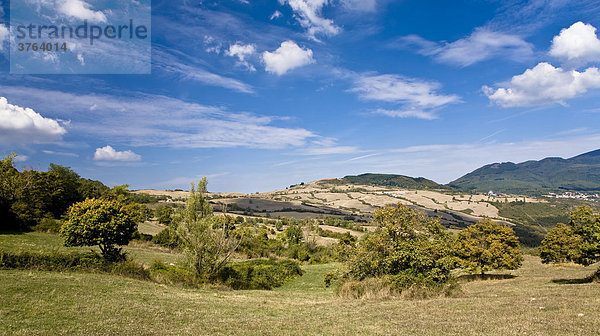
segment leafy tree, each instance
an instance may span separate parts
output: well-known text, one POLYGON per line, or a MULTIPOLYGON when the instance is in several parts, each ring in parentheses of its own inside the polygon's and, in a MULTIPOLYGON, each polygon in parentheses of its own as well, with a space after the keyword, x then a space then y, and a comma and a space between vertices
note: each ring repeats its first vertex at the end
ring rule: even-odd
POLYGON ((582 206, 571 213, 568 226, 563 224, 559 224, 547 234, 540 248, 543 262, 551 262, 572 261, 586 266, 594 263, 600 260, 600 214, 594 213, 592 209, 586 206, 582 206))
POLYGON ((64 214, 73 203, 83 200, 79 191, 80 185, 80 176, 68 167, 65 167, 51 163, 48 172, 48 177, 51 182, 49 186, 51 190, 52 203, 49 210, 55 218, 58 218, 64 214))
POLYGON ((239 239, 228 234, 228 230, 225 229, 226 223, 224 217, 214 216, 212 208, 204 195, 206 191, 207 180, 204 177, 198 184, 196 191, 193 184, 185 208, 176 213, 174 221, 176 227, 176 231, 183 246, 184 253, 189 264, 199 278, 208 279, 215 276, 230 258, 235 250, 239 245, 239 239))
POLYGON ((303 231, 302 229, 299 225, 293 224, 287 227, 283 232, 285 241, 287 241, 287 243, 291 245, 295 244, 299 244, 303 239, 303 231))
POLYGON ((159 223, 167 226, 171 225, 175 211, 174 210, 171 206, 165 205, 163 205, 158 207, 155 211, 155 215, 158 220, 159 223))
POLYGON ((9 154, 4 159, 0 160, 0 218, 2 218, 0 226, 1 230, 13 229, 18 228, 17 219, 11 208, 17 197, 17 193, 19 181, 19 171, 13 167, 13 161, 16 156, 14 153, 9 154))
POLYGON ((578 259, 581 254, 580 247, 582 243, 582 239, 580 235, 575 235, 573 231, 573 227, 567 225, 563 223, 558 223, 555 227, 550 230, 542 241, 539 249, 541 258, 543 263, 557 262, 555 263, 565 262, 578 259))
POLYGON ((91 246, 98 245, 104 258, 111 261, 119 261, 125 258, 121 248, 116 247, 115 245, 127 245, 132 238, 132 236, 137 230, 137 225, 124 208, 122 204, 116 201, 95 199, 88 199, 82 202, 76 203, 70 207, 60 233, 65 238, 64 242, 65 246, 91 246))
POLYGON ((495 270, 517 269, 521 266, 523 258, 519 245, 519 240, 515 235, 513 229, 508 226, 486 219, 458 232, 455 248, 455 254, 460 260, 462 265, 467 272, 484 274, 486 271, 495 270))
POLYGON ((374 222, 379 228, 373 233, 367 233, 361 241, 354 255, 348 262, 350 277, 360 280, 371 277, 387 277, 395 288, 400 290, 414 285, 427 286, 444 283, 450 279, 450 271, 456 266, 456 260, 452 256, 449 236, 444 230, 437 219, 429 218, 422 213, 399 204, 397 207, 389 207, 378 209, 374 215, 374 222))

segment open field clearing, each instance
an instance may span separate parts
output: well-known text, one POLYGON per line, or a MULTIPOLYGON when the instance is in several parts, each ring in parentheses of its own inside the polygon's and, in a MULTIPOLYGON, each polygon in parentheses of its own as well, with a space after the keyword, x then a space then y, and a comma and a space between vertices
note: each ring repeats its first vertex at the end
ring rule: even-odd
POLYGON ((323 274, 336 268, 337 264, 303 266, 306 274, 273 291, 226 291, 214 289, 190 289, 167 286, 110 275, 98 274, 0 270, 0 279, 4 289, 0 292, 2 323, 0 327, 0 334, 23 335, 105 335, 116 334, 139 335, 279 335, 283 334, 334 335, 366 334, 385 335, 393 334, 414 335, 489 335, 493 334, 516 335, 591 335, 600 333, 600 285, 596 283, 569 283, 571 279, 581 279, 593 271, 593 267, 542 265, 537 257, 527 256, 522 269, 512 272, 516 277, 511 279, 466 282, 462 284, 463 297, 408 301, 403 299, 343 300, 335 297, 332 289, 325 289, 322 285, 323 274))
MULTIPOLYGON (((12 234, 0 234, 0 250, 19 252, 51 252, 56 251, 62 253, 87 252, 92 250, 98 253, 100 252, 97 246, 91 247, 64 247, 62 238, 54 234, 31 232, 32 233, 12 234)), ((168 263, 176 263, 181 262, 182 258, 180 254, 170 253, 168 249, 163 248, 156 246, 151 246, 133 241, 129 246, 125 246, 124 249, 130 258, 147 266, 150 266, 154 260, 159 260, 168 263)))

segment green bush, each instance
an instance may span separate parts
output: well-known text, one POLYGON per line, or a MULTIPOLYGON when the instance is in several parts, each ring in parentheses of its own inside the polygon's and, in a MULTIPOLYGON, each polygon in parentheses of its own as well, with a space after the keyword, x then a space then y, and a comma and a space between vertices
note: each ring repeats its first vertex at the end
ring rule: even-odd
POLYGON ((226 264, 217 274, 217 280, 234 289, 270 289, 281 286, 287 281, 303 274, 297 261, 289 260, 257 259, 242 262, 226 264))
POLYGON ((151 241, 155 244, 165 247, 173 249, 179 247, 180 242, 176 233, 170 228, 164 229, 153 237, 152 237, 151 241))
POLYGON ((154 261, 150 268, 150 274, 153 280, 160 283, 171 284, 179 284, 189 286, 193 286, 198 284, 198 281, 193 272, 189 270, 173 265, 169 265, 159 261, 154 261))
POLYGON ((59 233, 62 225, 62 221, 49 217, 45 217, 36 225, 32 228, 34 231, 52 233, 59 233))
POLYGON ((135 231, 132 236, 132 240, 147 241, 152 241, 153 237, 153 236, 149 234, 145 234, 138 231, 135 231))
POLYGON ((132 261, 114 262, 107 261, 97 254, 92 252, 86 253, 73 253, 65 254, 57 252, 47 253, 38 253, 26 252, 16 253, 0 251, 0 269, 23 269, 53 271, 76 271, 80 270, 96 272, 101 272, 119 275, 142 280, 150 280, 150 273, 141 265, 132 261))

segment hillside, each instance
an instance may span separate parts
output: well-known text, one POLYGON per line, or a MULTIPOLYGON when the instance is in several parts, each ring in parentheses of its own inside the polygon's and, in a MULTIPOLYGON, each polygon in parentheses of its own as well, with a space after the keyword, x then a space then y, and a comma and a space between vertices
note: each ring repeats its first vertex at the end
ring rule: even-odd
POLYGON ((539 195, 549 192, 580 191, 578 192, 600 192, 600 149, 567 159, 559 158, 546 158, 539 161, 528 161, 517 164, 510 162, 488 164, 456 180, 449 183, 451 187, 479 192, 486 192, 490 190, 503 193, 531 195, 539 195))
POLYGON ((338 180, 342 184, 369 185, 373 186, 394 187, 408 189, 424 190, 431 189, 447 189, 448 187, 437 183, 431 180, 421 177, 414 178, 407 176, 391 174, 380 174, 367 173, 355 176, 350 175, 338 180))

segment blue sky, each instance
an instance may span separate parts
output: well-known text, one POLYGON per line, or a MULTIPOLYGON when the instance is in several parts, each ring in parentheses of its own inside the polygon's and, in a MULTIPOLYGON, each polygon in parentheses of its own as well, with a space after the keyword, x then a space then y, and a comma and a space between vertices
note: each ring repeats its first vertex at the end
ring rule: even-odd
MULTIPOLYGON (((18 153, 18 167, 45 170, 50 162, 71 167, 84 177, 100 180, 109 185, 130 183, 131 188, 187 189, 190 182, 207 175, 210 191, 250 192, 272 190, 300 182, 370 172, 423 176, 445 184, 487 163, 507 161, 519 162, 551 156, 568 157, 600 148, 600 42, 596 29, 600 27, 600 4, 596 1, 409 1, 357 0, 187 1, 152 1, 152 75, 10 75, 8 39, 9 3, 3 1, 2 50, 0 60, 0 154, 18 153)), ((82 11, 68 14, 98 17, 106 13, 95 0, 54 0, 82 11)))

